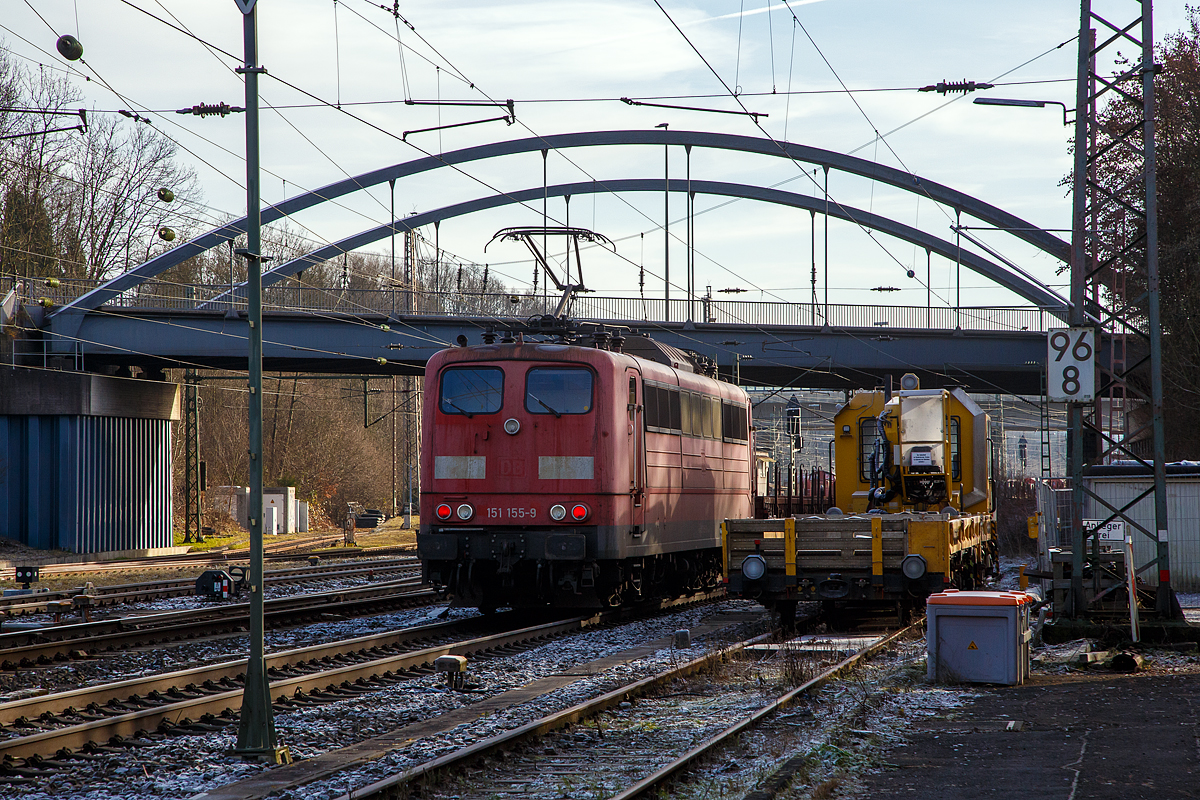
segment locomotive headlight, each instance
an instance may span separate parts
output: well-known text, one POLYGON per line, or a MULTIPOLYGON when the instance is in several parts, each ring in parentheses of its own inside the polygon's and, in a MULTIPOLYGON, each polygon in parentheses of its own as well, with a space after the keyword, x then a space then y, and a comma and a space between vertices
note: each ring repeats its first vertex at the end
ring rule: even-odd
POLYGON ((450 505, 443 503, 436 506, 435 511, 436 516, 441 520, 449 520, 452 514, 452 509, 450 505))
POLYGON ((520 429, 520 422, 514 418, 510 418, 504 422, 503 427, 506 433, 514 436, 520 429))
POLYGON ((465 521, 470 520, 474 513, 474 508, 470 505, 466 503, 459 505, 456 511, 457 516, 460 520, 465 521))
POLYGON ((751 554, 744 559, 741 565, 741 571, 744 578, 751 581, 755 581, 759 580, 765 575, 767 568, 765 560, 761 555, 755 554, 751 554))
POLYGON ((560 504, 554 504, 549 510, 549 514, 554 521, 562 521, 566 516, 566 508, 560 504))
POLYGON ((920 555, 916 554, 909 554, 901 561, 901 570, 904 576, 912 580, 918 580, 926 574, 927 566, 926 560, 920 555))
POLYGON ((571 509, 571 516, 574 521, 579 522, 586 520, 590 512, 586 505, 580 504, 574 504, 571 509))

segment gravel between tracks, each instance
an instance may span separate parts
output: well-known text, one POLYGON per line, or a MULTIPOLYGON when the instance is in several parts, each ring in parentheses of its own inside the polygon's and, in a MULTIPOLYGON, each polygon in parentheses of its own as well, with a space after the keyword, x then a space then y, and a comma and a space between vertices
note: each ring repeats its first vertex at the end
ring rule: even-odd
MULTIPOLYGON (((576 665, 668 636, 681 627, 691 627, 715 613, 756 609, 756 604, 746 601, 727 601, 634 623, 588 631, 508 657, 472 661, 472 678, 484 688, 478 695, 446 691, 432 674, 357 698, 293 712, 276 713, 278 738, 291 749, 294 757, 306 757, 367 738, 525 684, 576 665)), ((264 768, 231 755, 236 729, 206 735, 174 737, 133 749, 128 755, 90 761, 45 791, 0 788, 0 797, 19 797, 35 800, 86 798, 97 800, 132 800, 136 798, 185 797, 261 772, 264 768)), ((349 785, 362 785, 447 752, 657 672, 681 658, 695 656, 721 643, 696 639, 690 651, 661 650, 648 657, 610 670, 496 715, 424 740, 371 764, 289 793, 272 795, 289 800, 320 798, 343 793, 349 785)))
MULTIPOLYGON (((787 759, 799 754, 805 760, 792 785, 779 795, 780 799, 820 796, 857 796, 863 775, 886 766, 889 753, 904 747, 915 720, 951 715, 978 696, 972 687, 934 686, 924 683, 924 640, 918 638, 876 658, 854 679, 823 691, 821 704, 802 703, 743 736, 717 760, 700 765, 689 780, 676 786, 675 796, 690 798, 743 797, 787 759)), ((0 797, 113 800, 188 796, 262 772, 263 768, 231 756, 235 730, 204 736, 176 737, 135 749, 128 755, 95 761, 42 791, 0 787, 0 797)), ((475 696, 447 692, 430 675, 362 698, 276 715, 277 731, 296 757, 309 757, 475 701, 475 696)), ((565 708, 667 666, 681 654, 665 649, 644 660, 612 669, 508 711, 427 739, 361 768, 275 796, 284 800, 325 800, 561 708, 565 708)), ((593 631, 504 659, 474 661, 471 669, 490 695, 694 624, 711 613, 754 609, 754 603, 730 602, 612 629, 593 631)), ((672 713, 681 724, 657 727, 664 743, 695 737, 724 723, 731 704, 742 703, 747 711, 778 687, 780 665, 764 664, 747 672, 702 678, 713 682, 714 703, 695 697, 679 699, 670 712, 670 699, 651 699, 608 713, 600 726, 634 729, 652 712, 657 718, 672 713), (714 697, 719 689, 734 697, 714 697)), ((444 609, 438 607, 269 633, 269 648, 278 649, 429 621, 444 609)), ((194 665, 201 659, 218 660, 246 644, 243 636, 212 643, 185 644, 135 656, 136 664, 120 664, 130 675, 194 665)), ((1073 670, 1067 662, 1084 645, 1082 641, 1035 651, 1035 675, 1053 676, 1073 670)), ((1165 674, 1200 670, 1195 655, 1155 651, 1146 670, 1165 674)), ((545 746, 566 753, 590 729, 580 726, 544 739, 545 746)), ((526 787, 528 797, 563 797, 564 786, 551 778, 526 787)), ((97 662, 68 667, 80 682, 79 670, 97 669, 89 680, 112 680, 114 665, 97 662)), ((1004 588, 1015 581, 1014 563, 1006 559, 1004 588)), ((696 641, 691 656, 716 643, 696 641)), ((1184 606, 1200 605, 1200 596, 1184 596, 1184 606)), ((703 682, 689 685, 689 691, 706 692, 703 682)))
MULTIPOLYGON (((201 641, 186 641, 107 654, 53 666, 17 670, 12 673, 0 673, 0 693, 38 687, 59 691, 158 673, 186 669, 245 657, 249 646, 248 636, 242 634, 201 641)), ((373 616, 317 623, 289 629, 268 630, 264 636, 268 653, 375 634, 440 621, 437 615, 445 613, 448 620, 478 615, 474 609, 448 609, 441 605, 404 610, 373 616)))

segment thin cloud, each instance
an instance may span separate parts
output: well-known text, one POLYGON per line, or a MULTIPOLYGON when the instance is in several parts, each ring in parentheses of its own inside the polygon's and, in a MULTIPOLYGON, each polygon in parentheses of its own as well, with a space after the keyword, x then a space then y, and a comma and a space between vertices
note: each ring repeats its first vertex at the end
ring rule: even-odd
POLYGON ((683 23, 684 27, 693 26, 728 19, 735 19, 739 17, 747 17, 785 8, 808 5, 825 1, 823 0, 796 0, 795 2, 770 5, 756 9, 709 17, 699 20, 683 23))

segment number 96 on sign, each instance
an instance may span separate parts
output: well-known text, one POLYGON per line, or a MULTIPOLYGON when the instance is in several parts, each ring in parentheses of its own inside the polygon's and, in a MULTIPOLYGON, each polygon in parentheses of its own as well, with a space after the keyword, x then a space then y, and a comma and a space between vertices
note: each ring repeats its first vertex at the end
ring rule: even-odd
POLYGON ((1050 401, 1061 402, 1089 402, 1095 399, 1095 366, 1094 329, 1089 327, 1074 327, 1070 328, 1052 328, 1048 330, 1047 343, 1047 396, 1050 401))

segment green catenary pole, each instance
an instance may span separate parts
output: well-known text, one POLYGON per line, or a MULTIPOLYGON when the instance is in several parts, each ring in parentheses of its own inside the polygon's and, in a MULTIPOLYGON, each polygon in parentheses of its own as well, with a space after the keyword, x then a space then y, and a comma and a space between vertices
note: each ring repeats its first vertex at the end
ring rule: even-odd
POLYGON ((247 248, 242 254, 246 258, 249 328, 249 466, 250 584, 250 648, 241 712, 236 752, 244 757, 277 762, 287 760, 287 750, 277 746, 264 649, 263 535, 262 326, 258 95, 258 75, 265 70, 257 65, 257 34, 255 0, 234 0, 243 14, 244 66, 238 69, 245 79, 245 100, 247 191, 247 248))

